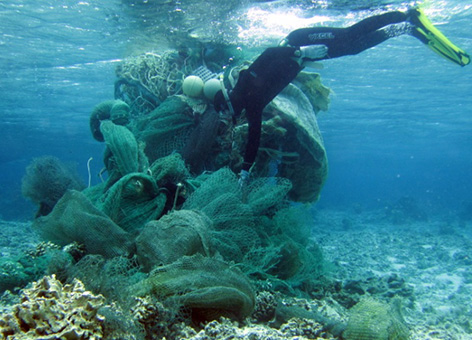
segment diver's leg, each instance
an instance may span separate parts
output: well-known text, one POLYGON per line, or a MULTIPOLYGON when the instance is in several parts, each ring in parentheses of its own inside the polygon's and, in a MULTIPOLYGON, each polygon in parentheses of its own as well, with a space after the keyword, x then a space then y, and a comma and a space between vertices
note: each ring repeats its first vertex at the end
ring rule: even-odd
POLYGON ((289 46, 296 47, 312 45, 325 45, 329 47, 329 44, 333 41, 338 39, 343 36, 347 33, 347 29, 343 28, 325 27, 311 27, 309 28, 303 28, 293 31, 284 39, 282 41, 278 46, 289 46))
POLYGON ((291 46, 296 47, 312 45, 325 45, 328 49, 326 57, 309 59, 307 60, 321 60, 331 58, 335 58, 347 55, 357 54, 365 50, 377 45, 390 38, 403 34, 410 34, 424 43, 434 51, 445 58, 462 66, 464 66, 470 63, 470 56, 464 51, 450 42, 428 19, 420 9, 413 8, 406 12, 394 11, 367 18, 347 28, 334 28, 324 27, 304 28, 291 32, 281 43, 282 46, 291 46))
POLYGON ((384 28, 373 31, 349 40, 350 44, 339 44, 332 48, 328 53, 329 57, 333 58, 345 55, 354 55, 371 48, 391 38, 406 34, 411 34, 412 30, 412 24, 404 23, 385 26, 384 28))
POLYGON ((303 60, 308 61, 312 61, 336 58, 348 55, 354 55, 377 45, 393 37, 404 34, 409 33, 411 30, 407 24, 389 25, 385 28, 373 31, 366 31, 363 35, 351 34, 348 29, 339 29, 327 31, 314 30, 305 37, 323 34, 326 38, 332 34, 331 39, 317 39, 317 43, 300 47, 302 54, 303 60), (323 51, 322 47, 326 47, 327 51, 323 53, 318 52, 323 51), (311 47, 316 50, 310 51, 311 47))
POLYGON ((293 31, 282 41, 281 45, 297 46, 295 47, 314 45, 322 45, 326 46, 328 50, 325 56, 312 58, 304 58, 307 60, 320 60, 339 57, 349 55, 357 54, 382 42, 394 36, 407 33, 406 30, 394 32, 392 29, 384 29, 395 24, 406 22, 407 18, 407 14, 399 11, 394 11, 367 18, 347 28, 338 28, 322 27, 304 28, 293 31))
POLYGON ((397 11, 393 11, 382 14, 369 17, 347 28, 349 35, 353 38, 364 35, 376 31, 385 27, 389 25, 404 22, 407 20, 407 14, 404 12, 397 11))
POLYGON ((389 25, 406 21, 407 17, 406 13, 398 11, 394 11, 367 18, 347 28, 323 27, 315 27, 298 29, 292 32, 283 40, 282 45, 288 45, 296 47, 322 44, 327 45, 330 41, 334 41, 340 39, 355 39, 360 36, 377 30, 389 25))

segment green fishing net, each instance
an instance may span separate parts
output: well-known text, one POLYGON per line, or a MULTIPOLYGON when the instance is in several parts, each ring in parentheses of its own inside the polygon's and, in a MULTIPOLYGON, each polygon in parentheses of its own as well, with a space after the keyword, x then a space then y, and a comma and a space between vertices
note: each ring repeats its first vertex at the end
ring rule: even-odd
POLYGON ((189 98, 179 93, 182 79, 194 66, 192 61, 170 52, 162 55, 148 54, 127 60, 117 69, 116 100, 103 102, 95 107, 90 118, 90 128, 94 138, 105 143, 104 162, 107 175, 103 182, 80 192, 72 190, 65 192, 49 215, 35 219, 34 226, 41 236, 62 246, 75 242, 85 246, 85 256, 67 270, 69 277, 80 277, 82 281, 115 298, 121 294, 112 287, 119 287, 121 292, 131 286, 130 296, 153 295, 191 311, 195 318, 205 320, 222 316, 230 316, 240 319, 250 314, 254 305, 254 289, 251 282, 268 282, 293 294, 299 289, 309 286, 308 281, 317 279, 323 271, 321 250, 310 242, 310 219, 301 219, 300 209, 293 202, 312 202, 317 200, 327 174, 327 159, 316 119, 316 112, 327 109, 329 90, 322 86, 318 74, 303 74, 293 85, 289 85, 264 111, 261 146, 250 184, 242 191, 236 174, 240 169, 247 138, 247 124, 243 116, 235 121, 222 116, 203 98, 189 98), (106 269, 110 277, 101 281, 95 277, 106 269))
POLYGON ((90 127, 92 135, 97 141, 103 142, 104 138, 102 133, 100 130, 100 123, 105 120, 109 120, 118 125, 124 125, 128 124, 129 120, 129 112, 130 108, 126 103, 120 100, 109 100, 101 103, 95 106, 91 114, 90 119, 90 127))
POLYGON ((305 250, 310 233, 306 228, 310 226, 310 220, 301 213, 301 208, 287 205, 287 195, 291 188, 290 181, 280 178, 260 178, 252 182, 249 186, 247 195, 239 189, 236 176, 231 170, 224 168, 207 176, 194 193, 187 198, 182 208, 202 211, 212 222, 212 227, 209 231, 210 239, 210 251, 219 253, 225 260, 237 262, 243 271, 252 277, 263 278, 276 281, 280 280, 290 280, 293 286, 301 286, 304 280, 310 280, 318 278, 323 272, 323 260, 320 248, 314 247, 309 251, 305 250), (294 218, 294 214, 298 215, 298 219, 294 218))
POLYGON ((59 201, 53 210, 49 215, 38 218, 34 221, 33 226, 39 233, 44 238, 62 246, 66 245, 73 242, 77 242, 84 245, 88 252, 95 254, 100 254, 106 257, 111 257, 125 255, 129 254, 132 246, 132 240, 129 234, 115 223, 104 213, 96 207, 80 192, 71 190, 67 192, 59 201))
POLYGON ((119 180, 110 187, 96 204, 99 209, 122 228, 127 231, 133 231, 142 228, 143 224, 160 216, 164 208, 166 200, 166 195, 159 190, 154 179, 149 175, 141 173, 130 173, 119 180))
POLYGON ((345 340, 405 340, 409 339, 409 332, 400 311, 400 300, 393 300, 392 304, 388 304, 384 302, 378 301, 371 298, 366 298, 354 306, 350 311, 350 315, 347 327, 343 334, 345 340))
POLYGON ((159 158, 170 155, 174 152, 179 152, 185 145, 189 136, 194 128, 194 119, 192 111, 186 102, 179 96, 170 97, 157 108, 147 115, 136 120, 132 129, 139 140, 143 141, 146 146, 144 151, 151 163, 159 158))
POLYGON ((132 287, 131 293, 138 296, 155 295, 163 302, 181 305, 192 312, 192 317, 197 320, 212 320, 222 316, 242 319, 246 317, 252 312, 255 302, 255 295, 252 285, 241 271, 225 262, 213 257, 205 257, 201 255, 185 256, 169 265, 158 267, 152 272, 148 278, 132 287))
POLYGON ((112 163, 113 161, 121 176, 127 175, 127 174, 138 171, 138 144, 133 134, 126 127, 115 124, 109 120, 105 120, 101 122, 100 129, 104 137, 105 142, 111 153, 113 158, 112 163))
POLYGON ((35 217, 37 217, 49 214, 56 204, 66 191, 71 189, 80 190, 84 187, 76 172, 57 158, 52 156, 45 156, 34 159, 26 169, 26 173, 22 179, 21 189, 23 196, 28 198, 39 207, 35 217))
MULTIPOLYGON (((316 115, 319 111, 328 109, 330 90, 322 85, 319 73, 301 72, 293 83, 285 88, 264 111, 261 144, 253 173, 256 177, 275 176, 289 179, 292 183, 290 198, 296 201, 307 202, 316 201, 327 177, 328 165, 323 142, 317 123, 316 115)), ((226 166, 238 173, 242 164, 247 136, 247 124, 243 116, 235 125, 225 117, 220 117, 204 100, 192 99, 182 96, 164 96, 157 108, 135 120, 130 127, 137 139, 145 144, 144 152, 151 162, 175 152, 181 153, 192 173, 198 174, 205 170, 216 170, 226 166)), ((142 57, 132 69, 136 70, 142 68, 140 72, 145 75, 145 60, 156 58, 149 55, 142 57)), ((135 80, 148 87, 149 80, 135 76, 135 80)), ((154 72, 154 63, 148 66, 150 74, 154 72)), ((132 60, 124 64, 130 67, 132 60)), ((161 93, 154 87, 152 91, 161 93)))
POLYGON ((151 165, 149 169, 159 188, 160 187, 164 187, 168 184, 176 184, 184 182, 192 177, 183 159, 179 153, 173 153, 173 154, 158 159, 151 165))
POLYGON ((212 221, 206 216, 198 211, 184 210, 172 212, 164 216, 157 221, 152 221, 148 223, 136 239, 136 250, 139 263, 147 270, 150 270, 157 265, 169 264, 177 260, 183 256, 189 256, 199 253, 206 256, 210 256, 210 242, 209 233, 212 221))

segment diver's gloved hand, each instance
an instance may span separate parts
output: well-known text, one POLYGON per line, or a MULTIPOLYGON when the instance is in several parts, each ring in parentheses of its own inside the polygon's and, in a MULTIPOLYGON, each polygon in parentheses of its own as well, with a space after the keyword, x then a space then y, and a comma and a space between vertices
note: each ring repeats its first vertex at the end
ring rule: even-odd
POLYGON ((247 188, 248 185, 250 181, 250 174, 249 172, 245 170, 241 170, 239 177, 238 183, 240 188, 243 189, 247 188))
POLYGON ((319 60, 323 58, 327 55, 328 51, 328 49, 326 45, 325 45, 319 44, 321 45, 316 45, 304 46, 300 48, 300 58, 304 61, 312 61, 319 60))

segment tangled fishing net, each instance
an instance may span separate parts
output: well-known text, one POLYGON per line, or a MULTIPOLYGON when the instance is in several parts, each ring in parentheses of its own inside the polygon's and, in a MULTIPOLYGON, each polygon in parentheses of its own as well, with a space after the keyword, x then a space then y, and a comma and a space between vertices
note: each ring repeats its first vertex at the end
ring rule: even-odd
POLYGON ((329 90, 322 86, 318 74, 303 74, 297 85, 290 85, 264 110, 261 147, 252 175, 252 181, 245 190, 241 190, 236 174, 240 169, 247 138, 247 123, 243 116, 236 121, 221 116, 204 98, 190 98, 181 94, 182 81, 197 65, 198 58, 172 51, 161 54, 148 53, 125 60, 116 70, 115 100, 105 101, 94 108, 90 118, 90 129, 95 140, 105 143, 104 162, 107 178, 101 183, 81 191, 69 190, 60 197, 51 212, 36 219, 33 226, 44 239, 66 247, 71 243, 80 244, 82 253, 71 262, 59 269, 64 280, 78 278, 95 293, 100 293, 131 310, 136 298, 157 301, 182 318, 189 317, 195 321, 216 319, 221 316, 242 319, 253 311, 256 290, 262 283, 295 295, 323 273, 323 257, 318 247, 310 241, 310 218, 300 218, 310 212, 300 210, 293 202, 315 202, 327 175, 327 160, 315 113, 327 107, 329 90))
POLYGON ((149 112, 160 104, 168 97, 177 94, 181 91, 183 79, 195 69, 196 63, 191 57, 179 55, 177 51, 168 51, 160 54, 150 52, 126 59, 117 67, 116 71, 117 79, 115 83, 115 98, 124 100, 131 108, 132 113, 135 115, 149 112))

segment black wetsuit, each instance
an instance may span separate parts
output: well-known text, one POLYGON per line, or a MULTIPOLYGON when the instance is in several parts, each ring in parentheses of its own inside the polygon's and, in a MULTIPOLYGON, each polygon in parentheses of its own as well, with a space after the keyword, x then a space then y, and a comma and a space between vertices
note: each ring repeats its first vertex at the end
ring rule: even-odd
MULTIPOLYGON (((301 46, 316 45, 325 45, 327 49, 327 55, 316 60, 335 58, 347 55, 355 55, 390 38, 408 32, 397 29, 388 29, 390 25, 407 21, 407 13, 395 11, 367 18, 352 26, 345 28, 315 27, 298 29, 290 33, 285 40, 288 47, 276 47, 266 49, 251 65, 248 69, 240 72, 239 78, 233 90, 229 91, 229 98, 234 109, 234 113, 237 117, 244 109, 248 122, 249 132, 242 170, 249 171, 256 158, 260 142, 262 117, 262 112, 265 106, 296 77, 303 67, 296 61, 295 54, 301 46)), ((215 96, 214 103, 217 111, 228 109, 224 96, 220 90, 215 96)))

